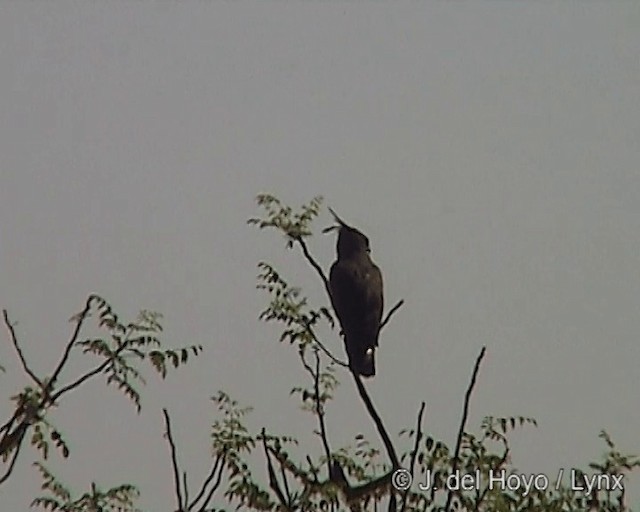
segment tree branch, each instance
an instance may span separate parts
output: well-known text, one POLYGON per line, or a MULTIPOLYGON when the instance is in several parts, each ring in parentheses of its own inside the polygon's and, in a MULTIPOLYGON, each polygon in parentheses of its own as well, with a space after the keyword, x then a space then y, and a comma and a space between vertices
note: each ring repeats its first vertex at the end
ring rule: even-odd
POLYGON ((52 389, 54 385, 69 357, 72 349, 76 342, 83 324, 89 314, 92 303, 96 296, 92 294, 87 299, 85 306, 81 312, 70 319, 72 320, 76 319, 76 325, 70 339, 65 348, 63 355, 56 368, 48 384, 48 389, 52 389))
POLYGON ((54 402, 67 392, 76 388, 89 379, 105 370, 128 346, 128 338, 131 334, 131 329, 126 334, 122 342, 109 358, 104 361, 98 366, 77 378, 76 380, 62 387, 56 392, 51 394, 51 402, 54 402))
POLYGON ((352 371, 353 376, 361 398, 365 404, 366 408, 374 422, 386 449, 394 470, 400 467, 399 461, 395 449, 378 413, 377 413, 373 404, 360 378, 356 373, 352 371))
MULTIPOLYGON (((218 464, 223 461, 223 457, 219 454, 215 459, 211 469, 200 490, 197 495, 190 504, 187 504, 188 511, 189 510, 193 509, 198 501, 202 498, 207 490, 207 488, 215 476, 216 472, 218 469, 218 464)), ((206 501, 202 508, 206 508, 206 501)))
POLYGON ((315 353, 316 361, 316 366, 315 371, 311 368, 303 357, 303 364, 305 368, 310 374, 314 381, 314 398, 316 414, 318 418, 320 429, 320 434, 327 461, 328 475, 331 476, 332 461, 331 452, 326 431, 326 427, 324 419, 324 411, 320 399, 319 379, 320 373, 320 359, 316 349, 315 353))
POLYGON ((187 475, 186 471, 183 471, 182 477, 182 482, 185 495, 184 500, 185 508, 186 508, 185 512, 187 512, 188 508, 189 496, 187 479, 187 475))
POLYGON ((321 350, 335 363, 345 368, 349 368, 349 365, 335 357, 323 344, 318 338, 310 325, 307 324, 306 327, 309 333, 312 337, 314 341, 321 350))
MULTIPOLYGON (((62 393, 58 392, 53 398, 50 394, 54 387, 55 383, 66 363, 73 347, 76 342, 83 323, 87 317, 93 300, 96 296, 90 295, 87 300, 84 309, 71 319, 76 319, 76 325, 70 340, 65 348, 63 355, 50 380, 45 384, 29 369, 23 354, 18 344, 13 327, 9 322, 7 312, 3 310, 5 322, 11 335, 12 342, 15 347, 24 369, 39 386, 42 391, 42 395, 37 406, 33 405, 22 413, 18 409, 11 420, 1 428, 7 432, 0 442, 0 454, 4 453, 17 444, 16 455, 28 429, 41 412, 50 404, 55 403, 55 399, 60 397, 62 393), (21 414, 25 415, 13 432, 9 432, 10 426, 21 414)), ((68 386, 61 391, 65 392, 72 389, 87 379, 83 378, 78 380, 73 386, 68 386)))
POLYGON ((284 495, 278 483, 268 450, 266 439, 266 433, 263 427, 261 436, 262 438, 262 442, 266 459, 267 459, 267 466, 269 478, 269 484, 271 488, 277 496, 282 506, 286 510, 290 510, 290 503, 286 500, 284 495))
MULTIPOLYGON (((452 466, 452 475, 457 471, 462 440, 467 419, 470 400, 473 389, 475 385, 481 362, 484 357, 487 347, 483 346, 476 360, 471 380, 465 395, 462 419, 459 427, 452 466)), ((452 489, 449 489, 445 506, 445 511, 449 510, 453 496, 452 489)))
POLYGON ((61 388, 51 396, 52 402, 58 400, 61 396, 67 392, 76 388, 84 382, 94 376, 102 372, 108 365, 112 360, 108 359, 92 370, 81 376, 71 383, 61 388))
POLYGON ((312 266, 316 271, 322 280, 329 297, 331 296, 330 285, 328 280, 321 267, 313 257, 310 253, 306 244, 301 237, 294 238, 299 244, 306 259, 312 266))
POLYGON ((387 314, 380 324, 380 325, 379 329, 382 330, 384 326, 388 323, 391 318, 392 315, 404 304, 404 299, 402 299, 396 303, 387 314))
POLYGON ((220 485, 224 468, 224 458, 222 459, 223 463, 219 467, 217 476, 216 480, 214 484, 211 488, 206 498, 198 512, 206 512, 206 508, 213 496, 213 495, 220 485))
POLYGON ((182 495, 180 482, 179 469, 177 458, 176 447, 172 436, 170 420, 169 414, 166 408, 163 408, 163 413, 165 421, 166 435, 170 447, 172 464, 174 476, 174 481, 176 496, 179 512, 185 511, 182 495))
POLYGON ((288 504, 292 503, 291 495, 288 483, 287 475, 286 474, 284 465, 280 464, 280 469, 281 477, 283 482, 288 504))
POLYGON ((24 370, 29 376, 38 386, 40 389, 45 390, 42 382, 29 367, 27 363, 23 353, 19 345, 16 334, 14 328, 9 319, 7 310, 3 309, 4 322, 9 332, 12 343, 17 353, 21 363, 24 370))

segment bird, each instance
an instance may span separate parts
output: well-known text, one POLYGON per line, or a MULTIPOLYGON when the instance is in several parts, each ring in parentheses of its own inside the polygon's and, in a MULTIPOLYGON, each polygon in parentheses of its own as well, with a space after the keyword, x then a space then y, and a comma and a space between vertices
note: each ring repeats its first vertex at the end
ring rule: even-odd
POLYGON ((327 230, 338 229, 337 248, 337 259, 331 266, 329 277, 329 287, 331 302, 340 323, 351 370, 356 374, 365 377, 375 376, 375 352, 378 342, 383 309, 383 282, 380 268, 371 260, 369 239, 364 234, 342 221, 333 210, 329 209, 338 224, 327 230))

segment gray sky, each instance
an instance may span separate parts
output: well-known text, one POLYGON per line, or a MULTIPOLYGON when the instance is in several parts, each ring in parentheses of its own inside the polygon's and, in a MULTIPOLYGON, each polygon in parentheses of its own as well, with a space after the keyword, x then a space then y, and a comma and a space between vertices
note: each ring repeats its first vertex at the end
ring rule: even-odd
MULTIPOLYGON (((71 442, 71 462, 51 461, 51 467, 78 492, 95 479, 106 487, 131 480, 142 488, 142 506, 165 511, 173 501, 169 458, 162 432, 161 406, 170 408, 184 465, 198 485, 207 465, 208 428, 214 417, 209 397, 221 388, 255 409, 251 424, 304 437, 314 424, 288 395, 290 387, 306 382, 294 349, 277 344, 278 329, 256 321, 266 298, 254 289, 257 261, 270 260, 321 304, 327 303, 316 276, 276 233, 259 232, 244 222, 258 211, 252 200, 264 190, 295 206, 318 195, 371 238, 373 257, 383 270, 388 305, 403 297, 407 302, 382 334, 377 377, 367 384, 391 433, 413 425, 420 400, 427 401, 426 430, 453 444, 472 365, 482 344, 489 349, 475 391, 468 425, 476 430, 483 415, 531 415, 541 425, 513 436, 513 463, 522 472, 554 472, 560 467, 582 466, 604 452, 598 433, 606 427, 623 452, 639 452, 640 266, 640 93, 640 7, 639 3, 557 2, 419 3, 285 2, 59 3, 13 2, 0 4, 0 276, 1 306, 8 309, 33 368, 44 374, 53 367, 69 334, 68 317, 80 309, 88 293, 97 291, 127 316, 144 307, 165 313, 166 344, 204 344, 205 354, 163 382, 150 375, 140 417, 121 395, 98 381, 78 391, 52 416, 71 442)), ((329 431, 336 448, 361 432, 378 439, 346 373, 329 416, 329 431)), ((11 481, 0 490, 2 510, 26 510, 40 484, 26 450, 11 481)), ((8 342, 0 345, 0 362, 9 370, 0 376, 4 398, 26 384, 8 342)), ((318 235, 309 244, 326 269, 334 258, 334 237, 318 235)), ((342 342, 326 330, 326 343, 342 356, 342 342)), ((639 478, 633 479, 634 506, 640 507, 639 478)), ((325 211, 315 228, 331 223, 325 211)), ((3 418, 11 411, 7 400, 0 407, 3 418)))

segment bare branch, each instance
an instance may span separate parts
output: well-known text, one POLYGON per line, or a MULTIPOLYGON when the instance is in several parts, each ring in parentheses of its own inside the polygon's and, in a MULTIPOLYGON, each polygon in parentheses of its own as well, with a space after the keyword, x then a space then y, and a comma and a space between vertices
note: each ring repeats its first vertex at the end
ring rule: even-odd
POLYGON ((404 304, 404 299, 402 299, 396 303, 387 314, 383 320, 380 324, 380 328, 378 329, 382 330, 384 326, 388 323, 391 318, 392 315, 404 304))
POLYGON ((50 396, 53 403, 60 398, 63 394, 76 388, 89 379, 94 376, 102 372, 108 366, 111 361, 112 360, 108 359, 92 370, 81 376, 76 379, 76 380, 61 388, 50 396))
POLYGON ((328 474, 331 476, 332 461, 331 452, 327 436, 326 427, 324 419, 324 411, 320 399, 319 379, 320 373, 320 359, 316 349, 315 351, 316 363, 315 371, 311 368, 303 358, 303 364, 305 368, 310 373, 314 380, 314 398, 316 413, 319 422, 321 438, 327 461, 328 474))
POLYGON ((290 491, 288 483, 288 479, 286 474, 284 465, 280 464, 280 468, 281 476, 283 482, 288 504, 291 504, 292 500, 290 491))
POLYGON ((223 463, 219 467, 217 476, 216 480, 214 484, 211 488, 206 498, 198 512, 205 512, 207 506, 211 500, 216 490, 219 488, 221 481, 224 468, 224 459, 222 459, 223 463))
MULTIPOLYGON (((189 510, 193 509, 198 501, 202 498, 207 490, 207 488, 215 476, 219 463, 223 463, 223 457, 219 454, 215 459, 211 469, 200 490, 197 495, 190 504, 187 504, 188 511, 189 510)), ((202 508, 206 507, 206 502, 205 504, 202 508)))
POLYGON ((295 239, 300 245, 304 255, 307 260, 313 267, 319 275, 323 282, 326 290, 330 298, 331 294, 329 282, 321 267, 313 257, 310 253, 306 244, 300 236, 295 239))
POLYGON ((274 491, 285 510, 289 510, 290 506, 283 493, 279 486, 271 460, 268 449, 266 439, 266 433, 263 427, 261 436, 262 438, 262 442, 266 459, 267 459, 267 466, 269 478, 269 484, 272 490, 274 491))
POLYGON ((360 378, 356 373, 352 371, 352 374, 356 383, 360 396, 365 404, 366 408, 374 422, 389 456, 393 469, 398 469, 400 466, 398 458, 395 449, 378 413, 377 413, 373 404, 360 378))
MULTIPOLYGON (((459 461, 459 456, 465 427, 467 419, 470 400, 476 381, 480 365, 486 351, 486 347, 483 346, 476 360, 471 380, 465 395, 463 413, 458 433, 453 460, 451 473, 455 474, 457 470, 459 461)), ((453 496, 452 489, 449 489, 445 506, 445 510, 449 510, 453 496)))
MULTIPOLYGON (((183 471, 183 480, 182 478, 183 487, 185 495, 184 501, 185 507, 188 507, 189 497, 188 486, 187 479, 187 475, 186 471, 183 471)), ((185 512, 187 512, 187 509, 185 509, 185 512)))
POLYGON ((163 408, 163 413, 165 421, 166 435, 171 451, 171 455, 174 477, 174 481, 176 496, 178 507, 178 511, 185 511, 183 507, 184 503, 182 497, 179 472, 179 467, 178 465, 176 448, 171 431, 171 427, 169 414, 166 408, 163 408))
POLYGON ((3 309, 4 322, 9 332, 12 343, 17 353, 21 363, 24 370, 29 376, 38 386, 40 389, 44 389, 42 382, 29 367, 27 363, 23 353, 19 345, 13 324, 12 325, 8 317, 8 313, 6 309, 3 309))
POLYGON ((54 385, 69 357, 72 349, 76 342, 83 324, 89 314, 90 308, 95 297, 92 293, 87 299, 85 306, 81 312, 73 317, 71 318, 76 320, 76 324, 71 337, 65 348, 63 355, 56 368, 48 384, 48 388, 52 389, 54 385))
POLYGON ((320 375, 320 359, 316 351, 316 369, 314 381, 316 405, 320 427, 321 436, 326 457, 327 457, 328 469, 328 473, 330 476, 331 460, 331 452, 327 434, 324 416, 325 413, 320 401, 319 377, 320 375))
POLYGON ((318 338, 310 325, 306 325, 307 330, 312 337, 315 343, 333 362, 345 368, 349 368, 349 365, 335 357, 323 344, 318 338))

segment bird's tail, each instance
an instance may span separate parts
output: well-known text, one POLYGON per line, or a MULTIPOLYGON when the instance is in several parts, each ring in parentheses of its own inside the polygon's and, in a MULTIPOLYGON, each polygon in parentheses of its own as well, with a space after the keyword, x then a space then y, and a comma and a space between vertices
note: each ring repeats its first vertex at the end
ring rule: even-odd
POLYGON ((364 351, 360 351, 356 354, 350 354, 350 366, 354 372, 363 377, 371 377, 375 376, 375 347, 369 347, 364 351))

